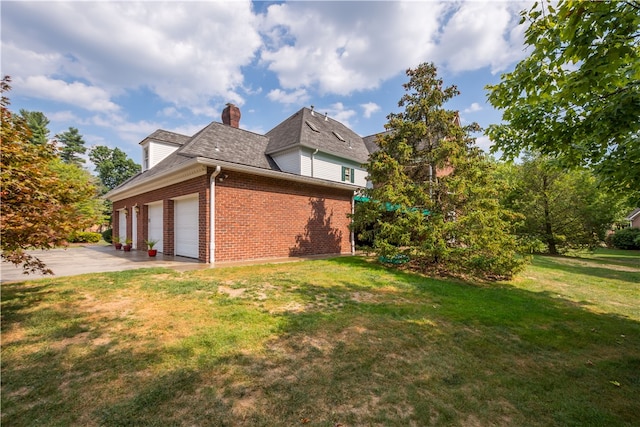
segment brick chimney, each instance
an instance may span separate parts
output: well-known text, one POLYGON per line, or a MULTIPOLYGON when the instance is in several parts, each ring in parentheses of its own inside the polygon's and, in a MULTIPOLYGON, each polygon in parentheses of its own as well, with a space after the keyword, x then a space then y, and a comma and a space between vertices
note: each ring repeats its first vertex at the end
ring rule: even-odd
POLYGON ((232 103, 227 103, 225 108, 222 113, 222 120, 223 124, 231 126, 235 128, 239 128, 239 123, 241 116, 240 109, 232 103))

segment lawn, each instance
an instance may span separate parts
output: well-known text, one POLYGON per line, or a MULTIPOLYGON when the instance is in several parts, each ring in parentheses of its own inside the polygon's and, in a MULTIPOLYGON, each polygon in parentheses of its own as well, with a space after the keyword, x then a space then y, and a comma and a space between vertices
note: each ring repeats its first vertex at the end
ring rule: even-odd
POLYGON ((463 426, 640 425, 640 253, 603 251, 574 257, 535 257, 531 266, 512 282, 485 284, 432 279, 379 266, 365 258, 353 257, 285 264, 179 272, 157 269, 98 274, 2 285, 2 425, 21 426, 63 425, 306 426, 392 426, 457 425, 463 426))

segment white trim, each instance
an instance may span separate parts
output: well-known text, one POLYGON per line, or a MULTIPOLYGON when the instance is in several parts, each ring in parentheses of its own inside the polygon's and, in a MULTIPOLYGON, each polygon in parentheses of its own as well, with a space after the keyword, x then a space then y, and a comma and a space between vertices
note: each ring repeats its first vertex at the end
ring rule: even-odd
POLYGON ((194 177, 205 175, 207 171, 205 167, 201 166, 193 159, 176 168, 168 170, 164 173, 153 175, 130 187, 126 187, 121 189, 117 188, 110 191, 104 197, 112 201, 118 201, 130 197, 178 183, 194 177))

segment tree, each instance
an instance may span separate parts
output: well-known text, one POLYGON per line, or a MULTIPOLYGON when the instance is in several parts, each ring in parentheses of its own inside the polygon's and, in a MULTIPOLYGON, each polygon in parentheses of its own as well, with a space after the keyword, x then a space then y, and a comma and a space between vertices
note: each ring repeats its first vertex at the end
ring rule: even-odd
POLYGON ((509 276, 522 267, 523 259, 517 256, 515 236, 511 234, 511 214, 500 207, 499 200, 500 185, 495 178, 494 166, 474 144, 469 132, 480 130, 476 123, 462 128, 457 121, 457 113, 443 108, 445 102, 459 94, 455 86, 444 88, 434 64, 422 64, 413 70, 406 70, 410 81, 403 85, 406 92, 398 103, 405 111, 388 115, 387 132, 378 139, 380 150, 371 154, 368 169, 373 188, 364 192, 370 201, 359 206, 354 219, 359 238, 373 242, 373 249, 388 260, 401 254, 410 257, 413 264, 423 269, 436 269, 442 272, 472 274, 488 277, 509 276))
POLYGON ((141 166, 137 164, 131 159, 119 148, 111 149, 105 146, 96 146, 90 150, 89 157, 95 166, 95 171, 97 172, 101 182, 107 190, 113 189, 141 171, 141 166))
POLYGON ((14 115, 8 110, 9 100, 4 94, 10 90, 10 77, 3 77, 1 88, 2 92, 1 109, 2 122, 1 133, 2 138, 0 168, 0 196, 2 200, 0 207, 0 216, 2 220, 1 237, 2 258, 17 265, 22 265, 25 273, 40 271, 44 273, 52 273, 39 259, 25 252, 29 248, 47 249, 66 244, 66 238, 72 232, 78 230, 78 224, 82 223, 83 217, 76 204, 95 196, 95 187, 88 185, 72 186, 50 167, 56 160, 55 146, 51 143, 35 144, 30 141, 32 134, 23 117, 14 115))
POLYGON ((625 209, 624 200, 598 188, 594 174, 585 168, 566 171, 561 168, 556 160, 547 156, 527 154, 521 163, 512 165, 509 172, 513 178, 511 190, 504 193, 503 201, 508 208, 521 214, 524 219, 517 229, 519 236, 531 245, 532 251, 538 251, 539 246, 534 242, 540 242, 549 254, 557 254, 564 249, 582 247, 594 247, 604 242, 607 232, 625 209))
POLYGON ((504 124, 490 126, 487 133, 495 143, 494 150, 502 150, 506 157, 513 158, 525 150, 536 151, 559 158, 565 166, 589 166, 597 173, 604 186, 631 196, 640 203, 640 3, 634 0, 620 1, 594 1, 560 0, 555 7, 549 2, 537 3, 530 11, 523 11, 521 23, 529 21, 524 42, 533 49, 529 56, 517 64, 513 72, 502 75, 500 84, 489 86, 489 101, 494 107, 503 109, 504 124))
POLYGON ((29 111, 21 109, 20 114, 22 118, 31 131, 31 135, 29 139, 31 143, 43 145, 47 144, 49 141, 49 134, 50 132, 48 128, 49 122, 48 118, 41 112, 29 111))
POLYGON ((55 135, 57 141, 61 143, 60 154, 61 159, 66 163, 80 165, 86 161, 78 155, 84 154, 88 149, 84 146, 85 142, 82 137, 77 128, 69 127, 68 131, 55 135))

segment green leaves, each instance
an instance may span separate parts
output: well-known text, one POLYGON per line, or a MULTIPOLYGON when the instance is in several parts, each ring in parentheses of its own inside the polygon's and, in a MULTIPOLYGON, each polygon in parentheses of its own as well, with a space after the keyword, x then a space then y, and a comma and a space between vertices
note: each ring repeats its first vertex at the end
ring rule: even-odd
POLYGON ((640 130, 640 14, 637 6, 630 2, 590 2, 566 0, 559 2, 556 8, 537 5, 527 12, 523 12, 523 22, 531 22, 525 34, 525 42, 533 48, 529 57, 517 64, 514 71, 503 75, 498 85, 488 87, 490 104, 503 110, 504 124, 491 126, 487 131, 494 144, 493 150, 502 150, 507 158, 517 157, 523 150, 534 150, 558 156, 566 166, 591 166, 610 189, 625 193, 640 201, 640 182, 635 171, 640 170, 638 141, 640 130), (608 166, 622 147, 629 157, 621 173, 608 166))

